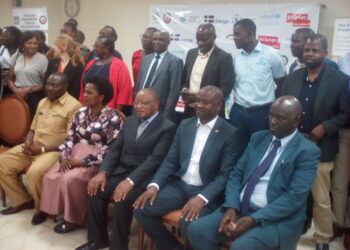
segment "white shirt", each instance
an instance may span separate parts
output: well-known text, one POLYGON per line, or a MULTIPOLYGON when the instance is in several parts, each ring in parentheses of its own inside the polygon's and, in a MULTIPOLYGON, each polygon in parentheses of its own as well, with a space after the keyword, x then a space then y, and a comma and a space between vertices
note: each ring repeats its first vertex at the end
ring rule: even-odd
MULTIPOLYGON (((156 60, 156 56, 159 55, 159 57, 157 67, 155 72, 157 72, 157 70, 161 64, 162 60, 164 59, 165 55, 168 52, 166 51, 160 54, 154 53, 154 56, 148 69, 147 74, 144 81, 142 86, 143 86, 142 88, 144 88, 144 86, 147 80, 149 74, 152 67, 156 60)), ((153 83, 153 78, 150 85, 151 87, 153 83)))
POLYGON ((202 79, 205 69, 214 48, 215 48, 215 44, 206 54, 201 53, 198 49, 198 54, 196 58, 195 62, 192 68, 189 85, 189 92, 192 93, 196 93, 199 91, 202 79))
MULTIPOLYGON (((282 154, 287 145, 297 132, 297 130, 296 129, 293 133, 281 139, 281 145, 277 150, 276 156, 275 157, 271 165, 264 176, 261 177, 254 190, 251 196, 250 203, 250 207, 253 208, 260 208, 264 207, 268 204, 266 192, 267 192, 268 184, 272 173, 275 167, 278 160, 282 154)), ((259 165, 272 149, 273 144, 272 143, 276 138, 274 135, 270 144, 263 157, 259 163, 259 165)), ((240 201, 242 202, 244 192, 246 188, 246 185, 241 192, 240 197, 240 201)))

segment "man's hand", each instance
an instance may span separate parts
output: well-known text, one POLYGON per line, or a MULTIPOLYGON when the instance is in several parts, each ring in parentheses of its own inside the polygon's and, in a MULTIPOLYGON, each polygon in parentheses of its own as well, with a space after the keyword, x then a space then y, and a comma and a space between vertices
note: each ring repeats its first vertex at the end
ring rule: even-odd
POLYGON ((317 142, 319 140, 325 135, 326 131, 326 130, 322 124, 317 125, 315 128, 313 128, 310 134, 310 139, 315 142, 317 142))
POLYGON ((205 204, 205 202, 201 197, 197 196, 191 198, 185 205, 182 210, 182 218, 186 219, 184 220, 187 221, 191 221, 195 219, 198 219, 200 213, 205 204))
POLYGON ((153 206, 155 200, 157 196, 158 191, 156 187, 154 186, 150 186, 145 192, 136 199, 133 205, 134 208, 136 209, 140 208, 143 209, 146 203, 149 201, 151 206, 153 206))
POLYGON ((232 235, 237 236, 238 236, 244 233, 250 229, 250 228, 255 226, 256 225, 256 221, 251 217, 250 216, 246 216, 241 218, 237 221, 236 220, 235 226, 231 232, 232 235))
POLYGON ((41 146, 37 144, 31 143, 24 143, 22 146, 22 152, 26 155, 31 156, 35 156, 41 154, 41 146))
POLYGON ((104 191, 106 183, 106 172, 102 171, 103 172, 100 172, 89 181, 87 187, 87 192, 89 196, 92 196, 96 195, 98 187, 101 186, 101 190, 104 191))
POLYGON ((235 229, 236 225, 235 226, 236 217, 236 213, 235 209, 231 208, 229 208, 224 215, 220 223, 218 231, 221 232, 225 233, 228 237, 231 235, 231 231, 232 231, 235 229))
POLYGON ((28 94, 28 90, 25 88, 15 88, 13 91, 15 94, 17 96, 24 99, 27 99, 28 94))
POLYGON ((116 202, 118 202, 125 199, 127 195, 132 189, 133 187, 129 181, 125 179, 126 180, 121 181, 115 189, 114 192, 113 197, 116 202))

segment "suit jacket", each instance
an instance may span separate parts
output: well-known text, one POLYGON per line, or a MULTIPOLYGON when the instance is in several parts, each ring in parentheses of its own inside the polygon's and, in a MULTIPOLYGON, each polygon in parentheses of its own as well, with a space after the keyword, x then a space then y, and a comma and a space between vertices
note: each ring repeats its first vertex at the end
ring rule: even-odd
MULTIPOLYGON (((167 51, 156 71, 152 82, 151 83, 151 88, 153 89, 158 93, 160 101, 160 111, 163 112, 163 115, 175 122, 175 108, 179 95, 181 84, 183 68, 183 63, 181 59, 168 52, 167 51)), ((141 61, 138 75, 137 79, 137 83, 134 89, 134 100, 137 93, 141 90, 146 79, 147 73, 155 54, 153 53, 143 57, 141 61)))
MULTIPOLYGON (((199 171, 203 186, 201 193, 208 200, 210 204, 217 204, 222 194, 225 187, 228 175, 233 166, 239 157, 240 149, 240 145, 237 136, 237 129, 223 119, 219 117, 210 133, 202 153, 199 165, 199 171)), ((151 182, 157 183, 161 189, 167 182, 168 178, 174 178, 182 177, 186 172, 189 164, 197 130, 197 117, 183 120, 178 127, 174 140, 166 157, 151 182)))
MULTIPOLYGON (((68 93, 74 97, 78 100, 79 99, 80 87, 80 83, 82 75, 84 69, 84 65, 79 64, 75 66, 74 67, 71 61, 69 61, 65 68, 63 73, 65 74, 68 80, 68 85, 67 89, 68 93)), ((49 61, 47 69, 45 75, 44 80, 44 84, 46 84, 48 77, 52 74, 58 72, 58 69, 60 61, 59 59, 53 59, 49 61)))
MULTIPOLYGON (((200 86, 201 88, 208 85, 213 85, 219 87, 223 92, 225 97, 229 96, 231 92, 233 87, 234 79, 233 60, 231 55, 223 50, 215 46, 210 56, 204 71, 201 82, 200 86)), ((188 51, 184 68, 184 75, 183 87, 189 88, 189 84, 193 66, 197 58, 199 49, 197 48, 193 48, 188 51)))
POLYGON ((138 117, 134 115, 128 117, 123 127, 116 138, 111 144, 110 149, 100 167, 100 171, 106 171, 107 177, 113 175, 126 175, 137 185, 141 185, 145 187, 165 156, 171 144, 176 127, 172 122, 158 114, 150 124, 146 128, 136 141, 136 136, 138 127, 141 121, 138 117))
MULTIPOLYGON (((301 133, 297 132, 297 134, 291 139, 282 153, 276 164, 270 177, 266 195, 268 203, 266 206, 255 211, 250 216, 257 220, 262 226, 274 223, 279 233, 280 241, 280 249, 294 249, 296 242, 288 242, 286 235, 290 233, 293 228, 293 223, 302 224, 306 216, 306 202, 308 194, 313 182, 316 172, 320 150, 315 145, 305 138, 301 133)), ((272 140, 272 135, 270 131, 259 131, 252 136, 247 148, 230 175, 226 186, 224 207, 229 208, 235 208, 238 212, 240 209, 240 194, 254 170, 260 162, 272 140)), ((273 235, 270 237, 277 237, 273 235)))
MULTIPOLYGON (((321 155, 320 162, 326 162, 333 161, 338 150, 338 132, 340 128, 346 126, 350 116, 350 98, 348 82, 348 76, 341 72, 332 68, 326 64, 316 97, 313 110, 313 128, 322 123, 326 130, 326 134, 316 143, 321 149, 321 155)), ((282 87, 281 95, 291 95, 299 99, 300 97, 303 80, 306 73, 306 68, 302 68, 288 75, 282 87)))

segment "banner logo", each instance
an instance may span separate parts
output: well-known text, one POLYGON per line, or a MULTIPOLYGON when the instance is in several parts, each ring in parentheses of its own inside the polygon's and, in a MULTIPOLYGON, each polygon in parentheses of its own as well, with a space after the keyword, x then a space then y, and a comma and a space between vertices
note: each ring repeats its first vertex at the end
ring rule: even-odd
POLYGON ((263 44, 270 46, 276 49, 280 49, 280 43, 278 37, 274 36, 258 36, 258 40, 263 44))
POLYGON ((171 14, 168 12, 166 12, 163 16, 163 21, 167 24, 169 24, 171 22, 172 18, 171 14))
POLYGON ((286 18, 286 22, 288 23, 292 23, 293 26, 300 27, 310 27, 311 21, 309 18, 309 15, 305 13, 301 14, 302 13, 288 13, 286 18))
POLYGON ((215 21, 215 16, 213 15, 204 15, 204 22, 207 23, 214 23, 215 21))

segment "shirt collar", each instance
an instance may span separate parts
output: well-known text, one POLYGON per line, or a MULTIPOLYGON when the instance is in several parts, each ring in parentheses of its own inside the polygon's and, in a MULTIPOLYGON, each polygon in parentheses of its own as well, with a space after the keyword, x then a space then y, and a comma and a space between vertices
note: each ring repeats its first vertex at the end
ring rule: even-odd
POLYGON ((155 53, 154 54, 154 59, 156 59, 156 56, 159 55, 159 59, 162 59, 165 55, 167 52, 167 50, 159 54, 155 53))
POLYGON ((64 105, 69 95, 68 92, 65 92, 61 97, 57 99, 57 100, 60 105, 64 105))
POLYGON ((262 45, 258 40, 257 43, 254 49, 249 53, 248 53, 243 49, 240 50, 240 53, 248 55, 254 52, 255 51, 260 52, 262 49, 262 45))
POLYGON ((202 57, 208 57, 209 58, 213 51, 215 47, 215 43, 214 45, 208 52, 204 54, 198 49, 198 55, 202 57))
POLYGON ((280 140, 281 142, 281 148, 285 147, 288 143, 295 135, 297 133, 297 129, 295 129, 294 132, 282 138, 278 138, 275 136, 273 136, 272 141, 273 142, 275 140, 280 140))
POLYGON ((205 124, 203 124, 201 123, 199 118, 198 117, 197 123, 197 127, 202 126, 207 126, 211 129, 213 129, 213 128, 218 118, 218 115, 210 121, 205 124))
MULTIPOLYGON (((325 69, 325 65, 326 67, 325 62, 320 72, 316 78, 312 83, 317 83, 321 82, 322 77, 325 69)), ((305 81, 312 82, 308 79, 308 75, 307 68, 305 68, 305 72, 304 79, 305 81)))
POLYGON ((147 121, 149 125, 154 119, 155 119, 159 112, 157 110, 157 112, 147 119, 146 120, 142 120, 142 122, 143 122, 147 121))

